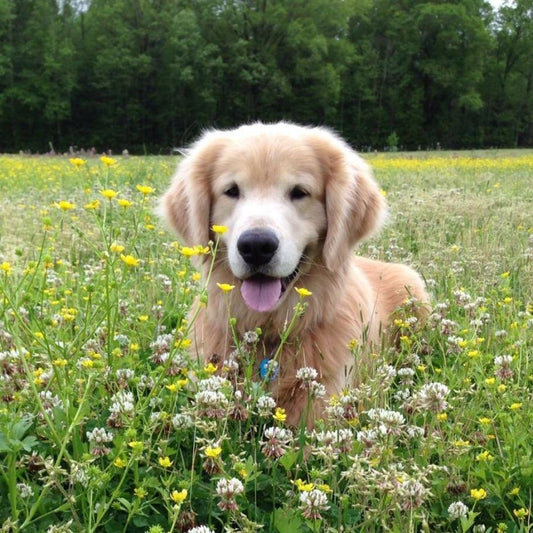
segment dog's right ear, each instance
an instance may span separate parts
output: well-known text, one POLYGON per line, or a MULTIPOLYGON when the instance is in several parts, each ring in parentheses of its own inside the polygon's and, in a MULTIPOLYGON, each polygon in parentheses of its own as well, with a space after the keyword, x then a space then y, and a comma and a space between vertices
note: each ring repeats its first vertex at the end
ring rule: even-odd
POLYGON ((190 246, 207 244, 210 238, 211 185, 213 174, 214 165, 226 143, 226 138, 222 132, 213 131, 207 133, 188 150, 186 151, 184 159, 180 162, 176 173, 170 186, 161 199, 159 208, 159 212, 171 225, 185 243, 190 246))

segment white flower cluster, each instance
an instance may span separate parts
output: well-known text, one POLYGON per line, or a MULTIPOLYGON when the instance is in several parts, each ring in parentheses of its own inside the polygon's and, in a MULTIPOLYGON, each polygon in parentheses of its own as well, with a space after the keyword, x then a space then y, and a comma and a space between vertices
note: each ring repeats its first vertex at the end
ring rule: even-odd
POLYGON ((90 443, 99 444, 110 442, 113 440, 113 434, 104 428, 95 427, 93 430, 86 432, 87 439, 90 443))
POLYGON ((300 505, 299 507, 304 517, 308 519, 316 520, 321 519, 320 511, 325 511, 329 509, 328 501, 326 493, 319 489, 312 489, 314 490, 301 492, 299 497, 300 505))

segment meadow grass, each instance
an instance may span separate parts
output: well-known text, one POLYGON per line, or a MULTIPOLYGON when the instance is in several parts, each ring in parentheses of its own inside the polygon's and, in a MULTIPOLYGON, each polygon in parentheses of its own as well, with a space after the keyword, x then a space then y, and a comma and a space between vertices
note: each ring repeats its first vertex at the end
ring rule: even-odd
MULTIPOLYGON (((363 385, 329 401, 326 418, 313 430, 285 427, 285 416, 268 395, 267 385, 249 380, 249 368, 260 331, 235 340, 241 372, 225 371, 222 376, 190 354, 188 311, 194 296, 204 297, 205 282, 190 263, 190 256, 215 250, 181 247, 153 214, 156 198, 166 187, 177 160, 169 158, 88 159, 0 157, 0 531, 61 532, 270 531, 284 533, 303 531, 530 531, 533 478, 532 404, 533 298, 533 153, 505 152, 372 155, 368 157, 392 209, 390 220, 382 234, 361 246, 359 253, 382 259, 407 262, 422 272, 432 293, 433 312, 423 329, 415 329, 407 308, 396 322, 402 333, 398 348, 374 354, 375 372, 363 385)), ((313 369, 306 369, 303 384, 314 381, 313 369)))

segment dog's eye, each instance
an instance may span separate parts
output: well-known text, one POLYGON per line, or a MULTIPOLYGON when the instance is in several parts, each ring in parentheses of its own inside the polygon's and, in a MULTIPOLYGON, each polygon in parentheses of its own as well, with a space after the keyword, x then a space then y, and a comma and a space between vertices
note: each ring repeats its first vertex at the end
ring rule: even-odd
POLYGON ((306 190, 299 186, 296 186, 290 191, 289 195, 291 200, 298 200, 303 198, 309 196, 309 194, 306 190))
POLYGON ((240 194, 239 187, 235 184, 233 184, 233 185, 226 189, 223 194, 228 197, 233 198, 239 198, 240 194))

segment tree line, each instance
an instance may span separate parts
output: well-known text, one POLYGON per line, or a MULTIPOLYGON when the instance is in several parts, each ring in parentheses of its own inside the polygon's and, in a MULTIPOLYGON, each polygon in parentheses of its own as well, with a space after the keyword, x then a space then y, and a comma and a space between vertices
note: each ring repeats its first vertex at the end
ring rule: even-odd
POLYGON ((508 147, 533 146, 533 0, 509 0, 497 11, 483 0, 7 0, 0 0, 0 151, 47 151, 51 146, 64 152, 69 146, 166 154, 172 147, 184 145, 206 127, 230 127, 243 122, 284 120, 333 126, 359 149, 508 147))

